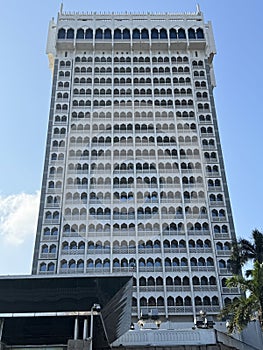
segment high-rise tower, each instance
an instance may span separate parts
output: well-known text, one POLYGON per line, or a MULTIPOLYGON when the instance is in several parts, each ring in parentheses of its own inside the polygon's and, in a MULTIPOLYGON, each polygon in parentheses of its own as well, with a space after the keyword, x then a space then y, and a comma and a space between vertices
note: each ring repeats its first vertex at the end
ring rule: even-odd
POLYGON ((47 50, 53 75, 53 82, 40 210, 33 265, 33 274, 68 274, 85 273, 90 275, 113 274, 133 274, 134 280, 133 316, 153 316, 183 322, 191 319, 202 310, 209 315, 216 315, 223 304, 237 295, 239 291, 225 287, 225 282, 230 273, 229 266, 231 243, 235 236, 218 130, 213 94, 215 83, 212 64, 215 48, 211 23, 206 23, 199 9, 196 13, 140 14, 59 13, 57 23, 52 20, 49 29, 47 50))

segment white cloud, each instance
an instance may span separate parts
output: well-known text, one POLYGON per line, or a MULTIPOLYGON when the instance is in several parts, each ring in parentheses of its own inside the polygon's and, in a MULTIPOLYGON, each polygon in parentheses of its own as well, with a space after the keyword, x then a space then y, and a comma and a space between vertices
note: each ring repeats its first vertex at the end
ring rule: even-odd
POLYGON ((26 239, 35 235, 36 231, 37 220, 39 207, 40 193, 38 192, 34 194, 28 194, 24 193, 6 196, 0 196, 0 238, 3 243, 8 243, 8 245, 12 245, 16 246, 24 243, 26 239))

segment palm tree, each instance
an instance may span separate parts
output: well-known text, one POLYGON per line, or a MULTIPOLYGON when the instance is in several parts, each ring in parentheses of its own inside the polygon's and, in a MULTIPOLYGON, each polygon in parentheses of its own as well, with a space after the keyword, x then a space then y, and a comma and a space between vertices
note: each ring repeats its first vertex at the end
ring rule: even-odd
POLYGON ((246 263, 247 262, 250 261, 249 260, 254 262, 257 261, 261 264, 263 261, 263 233, 262 233, 256 229, 252 231, 253 242, 252 243, 249 241, 245 239, 240 239, 238 243, 240 250, 241 255, 246 263))
POLYGON ((241 268, 247 261, 243 256, 241 253, 240 245, 236 240, 232 242, 232 254, 230 258, 230 268, 233 274, 236 275, 241 275, 241 268))
POLYGON ((253 319, 257 318, 263 328, 262 316, 263 308, 263 263, 256 262, 254 263, 254 267, 251 271, 251 279, 246 279, 240 275, 233 276, 227 280, 227 286, 231 288, 232 287, 239 287, 244 294, 239 298, 235 299, 226 305, 221 312, 219 316, 221 318, 230 318, 228 325, 228 329, 231 334, 236 329, 240 331, 253 319))
MULTIPOLYGON (((240 274, 242 267, 249 261, 263 263, 263 233, 256 229, 252 231, 253 242, 246 239, 242 239, 233 242, 232 247, 232 255, 230 260, 231 266, 232 271, 234 275, 240 274)), ((248 276, 251 274, 249 269, 246 274, 248 276)))

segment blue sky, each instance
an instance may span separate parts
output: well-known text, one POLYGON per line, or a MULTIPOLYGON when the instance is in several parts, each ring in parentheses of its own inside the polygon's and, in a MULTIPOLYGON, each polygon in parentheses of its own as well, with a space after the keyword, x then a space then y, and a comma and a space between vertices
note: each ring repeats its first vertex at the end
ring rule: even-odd
MULTIPOLYGON (((0 159, 1 163, 0 182, 0 274, 30 273, 36 216, 42 175, 50 94, 51 76, 45 51, 48 23, 52 16, 56 18, 61 2, 57 0, 34 1, 30 0, 19 1, 10 0, 1 3, 1 18, 0 27, 1 33, 0 80, 1 124, 0 133, 0 159)), ((198 0, 207 21, 212 20, 217 51, 214 63, 217 85, 214 91, 223 152, 237 235, 248 237, 253 228, 263 229, 262 220, 262 212, 263 182, 261 182, 263 170, 262 141, 263 117, 261 103, 263 96, 262 80, 263 76, 262 61, 263 52, 262 37, 262 22, 263 2, 259 0, 246 1, 230 0, 198 0)), ((196 0, 147 0, 141 1, 99 0, 95 1, 64 0, 64 11, 107 11, 192 12, 196 10, 196 0)))

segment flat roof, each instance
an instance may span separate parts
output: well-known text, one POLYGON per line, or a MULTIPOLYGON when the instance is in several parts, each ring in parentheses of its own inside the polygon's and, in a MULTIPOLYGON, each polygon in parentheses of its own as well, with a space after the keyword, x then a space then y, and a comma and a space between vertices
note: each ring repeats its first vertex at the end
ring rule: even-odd
POLYGON ((85 318, 87 318, 93 305, 99 303, 102 309, 100 317, 94 317, 94 344, 98 343, 98 347, 114 341, 129 329, 131 320, 132 276, 90 276, 84 275, 78 276, 74 275, 38 276, 32 275, 28 276, 0 276, 0 318, 4 318, 2 341, 8 345, 66 344, 68 339, 73 339, 75 318, 79 318, 79 328, 81 333, 85 318))

